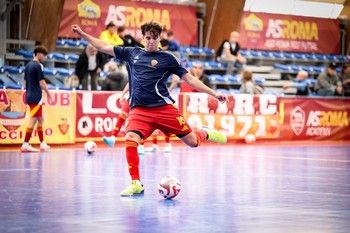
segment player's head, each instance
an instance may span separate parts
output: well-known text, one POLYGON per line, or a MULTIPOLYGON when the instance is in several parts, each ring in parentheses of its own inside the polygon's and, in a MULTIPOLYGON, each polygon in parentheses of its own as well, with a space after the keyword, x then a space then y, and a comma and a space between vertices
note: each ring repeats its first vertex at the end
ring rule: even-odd
POLYGON ((46 47, 42 45, 37 45, 34 49, 34 54, 35 58, 37 58, 40 62, 44 62, 46 60, 46 56, 48 53, 48 51, 46 47))
POLYGON ((159 50, 158 49, 158 45, 161 39, 160 37, 162 30, 162 29, 161 25, 153 21, 149 21, 151 22, 144 23, 141 27, 141 31, 143 36, 143 38, 145 45, 145 50, 150 52, 159 50))

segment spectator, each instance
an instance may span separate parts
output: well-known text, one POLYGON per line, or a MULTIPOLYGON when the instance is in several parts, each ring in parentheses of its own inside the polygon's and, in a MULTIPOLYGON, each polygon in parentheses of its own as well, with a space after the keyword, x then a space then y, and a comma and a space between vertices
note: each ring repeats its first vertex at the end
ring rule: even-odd
POLYGON ((296 95, 299 96, 306 96, 310 94, 310 91, 309 86, 307 80, 308 76, 308 72, 302 70, 300 71, 299 71, 296 77, 296 78, 293 79, 293 82, 288 83, 283 86, 283 88, 284 90, 289 88, 290 87, 295 87, 297 90, 296 95))
POLYGON ((336 63, 330 63, 325 71, 319 74, 315 87, 316 93, 320 95, 321 96, 330 96, 341 95, 342 93, 342 84, 339 78, 336 73, 336 67, 337 67, 336 63))
POLYGON ((254 87, 253 75, 251 71, 245 70, 242 73, 242 82, 241 86, 239 90, 240 92, 240 94, 255 94, 254 87))
MULTIPOLYGON (((117 29, 116 25, 112 22, 110 22, 110 23, 106 25, 106 29, 99 35, 99 39, 100 39, 114 46, 122 46, 124 45, 124 41, 117 33, 117 29)), ((105 64, 113 57, 107 54, 102 53, 103 60, 103 64, 105 64)))
POLYGON ((350 64, 347 64, 342 67, 341 76, 341 80, 343 87, 343 95, 347 97, 350 97, 350 64))
POLYGON ((167 38, 163 38, 167 40, 168 40, 168 51, 169 51, 175 55, 179 60, 181 56, 180 53, 180 43, 176 40, 173 32, 172 31, 168 31, 167 34, 167 38))
POLYGON ((220 46, 216 54, 217 61, 222 62, 228 63, 227 75, 228 74, 232 74, 236 63, 240 63, 239 64, 242 69, 245 63, 246 63, 246 59, 240 54, 240 46, 238 42, 239 37, 239 33, 237 31, 233 31, 230 35, 230 39, 228 40, 224 40, 220 46))
POLYGON ((117 32, 118 36, 123 40, 124 43, 122 44, 127 47, 144 47, 143 45, 132 36, 129 34, 125 34, 125 28, 123 26, 119 26, 121 27, 118 27, 117 32))
POLYGON ((111 61, 106 64, 108 74, 104 80, 101 80, 100 85, 102 90, 111 91, 122 91, 128 82, 128 74, 125 66, 123 65, 118 66, 117 62, 111 61))
POLYGON ((112 22, 110 22, 110 23, 106 25, 106 29, 99 35, 99 39, 100 39, 114 46, 120 46, 124 45, 124 42, 122 38, 117 34, 116 25, 112 22))
POLYGON ((91 81, 90 79, 91 90, 97 90, 98 82, 98 75, 100 72, 103 66, 103 58, 101 53, 94 47, 90 44, 88 44, 85 49, 81 54, 76 64, 75 72, 76 74, 79 78, 79 82, 81 83, 83 91, 84 90, 88 90, 89 78, 89 74, 91 81))
POLYGON ((200 62, 196 62, 192 63, 193 67, 193 70, 195 74, 195 76, 199 77, 199 80, 203 82, 206 86, 211 87, 211 85, 210 81, 208 77, 204 72, 204 68, 202 63, 200 62))

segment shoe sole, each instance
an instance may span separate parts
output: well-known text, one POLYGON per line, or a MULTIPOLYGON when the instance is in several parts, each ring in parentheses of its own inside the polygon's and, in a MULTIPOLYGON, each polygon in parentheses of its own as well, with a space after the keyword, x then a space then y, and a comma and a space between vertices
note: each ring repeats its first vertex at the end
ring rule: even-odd
POLYGON ((127 197, 140 196, 144 195, 144 191, 143 189, 140 193, 134 194, 121 194, 121 197, 127 197))

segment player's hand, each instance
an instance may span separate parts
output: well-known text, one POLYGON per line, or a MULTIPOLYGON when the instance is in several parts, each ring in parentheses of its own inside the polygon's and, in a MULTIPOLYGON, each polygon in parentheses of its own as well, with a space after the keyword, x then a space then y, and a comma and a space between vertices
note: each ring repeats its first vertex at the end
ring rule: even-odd
POLYGON ((224 103, 227 101, 228 101, 228 96, 225 94, 220 93, 216 93, 215 96, 215 97, 219 102, 224 103))
POLYGON ((81 37, 83 33, 82 29, 77 25, 72 25, 71 28, 72 31, 81 37))

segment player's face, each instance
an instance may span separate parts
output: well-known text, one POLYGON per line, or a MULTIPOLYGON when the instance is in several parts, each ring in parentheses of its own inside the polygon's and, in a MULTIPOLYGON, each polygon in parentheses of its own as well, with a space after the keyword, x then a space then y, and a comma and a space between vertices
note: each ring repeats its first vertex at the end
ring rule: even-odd
POLYGON ((45 62, 47 57, 46 56, 45 54, 41 53, 37 53, 38 58, 41 63, 45 62))
POLYGON ((160 48, 158 48, 158 44, 159 44, 161 39, 160 36, 157 36, 150 32, 146 32, 143 38, 145 45, 145 50, 151 52, 156 51, 160 48))

